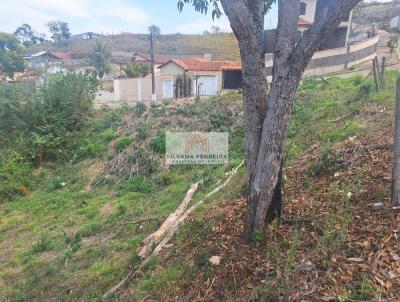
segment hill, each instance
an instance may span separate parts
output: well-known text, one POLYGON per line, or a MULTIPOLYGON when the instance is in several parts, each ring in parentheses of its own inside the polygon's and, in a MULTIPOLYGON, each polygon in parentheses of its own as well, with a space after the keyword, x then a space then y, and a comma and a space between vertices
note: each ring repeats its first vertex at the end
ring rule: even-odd
MULTIPOLYGON (((164 35, 158 37, 155 50, 160 54, 172 54, 203 55, 210 52, 215 60, 236 60, 240 58, 237 42, 233 34, 229 33, 221 33, 217 34, 185 35, 178 34, 164 35)), ((144 34, 121 34, 112 36, 103 36, 92 40, 72 41, 66 41, 59 45, 55 43, 48 43, 44 45, 37 45, 28 50, 32 51, 51 50, 68 52, 77 56, 87 56, 91 51, 92 47, 97 39, 108 44, 113 51, 138 52, 149 53, 149 36, 144 34)))
POLYGON ((389 19, 389 21, 392 17, 400 15, 400 3, 382 2, 380 3, 362 4, 360 7, 355 9, 354 16, 354 22, 364 25, 382 22, 389 19))

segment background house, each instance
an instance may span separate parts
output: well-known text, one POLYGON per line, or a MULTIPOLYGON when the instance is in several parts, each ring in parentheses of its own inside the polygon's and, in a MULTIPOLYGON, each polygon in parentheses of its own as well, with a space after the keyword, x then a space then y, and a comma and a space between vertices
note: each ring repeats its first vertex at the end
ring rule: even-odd
POLYGON ((27 53, 22 56, 26 61, 29 69, 32 69, 41 72, 47 72, 48 74, 52 74, 63 71, 63 59, 54 52, 48 51, 40 51, 42 52, 31 53, 27 53))
POLYGON ((241 85, 241 66, 240 62, 232 61, 209 61, 205 59, 193 58, 194 59, 178 60, 171 60, 159 67, 160 71, 160 76, 162 80, 163 94, 163 98, 169 96, 173 97, 173 90, 174 84, 178 76, 183 76, 184 74, 192 79, 192 90, 194 96, 213 96, 219 94, 224 88, 228 89, 239 89, 241 85))
MULTIPOLYGON (((299 32, 298 39, 313 25, 315 21, 317 16, 321 14, 326 7, 332 0, 301 0, 300 6, 300 10, 298 22, 298 30, 299 32)), ((337 48, 347 46, 349 38, 352 19, 352 11, 350 14, 343 17, 342 21, 339 25, 320 48, 322 50, 337 48)), ((275 29, 265 31, 265 48, 267 53, 271 53, 274 51, 276 43, 276 29, 275 29)))
MULTIPOLYGON (((209 61, 203 58, 189 58, 191 59, 170 60, 159 66, 156 76, 156 91, 157 99, 169 99, 181 97, 181 94, 177 95, 177 80, 185 78, 185 91, 190 93, 184 97, 201 96, 214 96, 226 89, 240 89, 242 77, 241 70, 241 63, 237 61, 209 61)), ((152 89, 151 76, 143 78, 136 78, 114 79, 114 85, 115 101, 135 102, 139 101, 146 102, 151 100, 152 89)))
POLYGON ((391 18, 389 26, 390 29, 400 30, 400 16, 396 16, 392 18, 391 18))

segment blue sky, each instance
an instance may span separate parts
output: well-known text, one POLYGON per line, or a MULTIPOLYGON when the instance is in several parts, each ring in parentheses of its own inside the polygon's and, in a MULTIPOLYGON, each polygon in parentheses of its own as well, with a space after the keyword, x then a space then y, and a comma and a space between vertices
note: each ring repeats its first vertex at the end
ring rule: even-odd
MULTIPOLYGON (((210 15, 205 16, 195 12, 192 7, 185 7, 184 12, 179 14, 176 6, 177 0, 51 0, 0 0, 0 31, 12 32, 23 23, 28 23, 38 32, 47 34, 45 23, 51 20, 58 19, 68 21, 73 34, 89 31, 104 33, 115 33, 128 32, 139 33, 146 32, 148 25, 157 24, 163 33, 199 33, 210 29, 212 25, 218 26, 225 31, 230 31, 228 20, 224 17, 214 23, 210 15)), ((276 8, 271 12, 272 17, 268 17, 266 21, 266 27, 276 24, 276 8)))

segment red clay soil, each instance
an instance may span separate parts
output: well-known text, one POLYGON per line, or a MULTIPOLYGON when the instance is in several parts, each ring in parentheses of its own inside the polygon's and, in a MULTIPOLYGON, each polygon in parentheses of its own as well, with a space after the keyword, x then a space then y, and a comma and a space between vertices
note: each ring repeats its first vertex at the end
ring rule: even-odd
MULTIPOLYGON (((190 282, 178 290, 178 301, 241 301, 251 299, 255 301, 337 301, 340 296, 349 299, 340 301, 400 301, 400 217, 400 213, 392 210, 390 206, 390 174, 392 162, 392 151, 383 149, 371 151, 341 152, 338 159, 341 167, 328 173, 311 176, 307 176, 309 163, 318 156, 310 154, 299 159, 292 165, 287 167, 285 172, 287 179, 285 190, 287 198, 283 218, 275 228, 269 226, 266 231, 268 238, 250 246, 241 239, 243 225, 242 219, 245 208, 244 198, 219 203, 202 218, 216 221, 212 231, 202 243, 182 248, 179 252, 179 259, 172 257, 167 262, 178 263, 182 260, 182 254, 187 254, 185 262, 194 263, 198 250, 206 250, 215 255, 221 256, 221 264, 217 266, 206 266, 200 268, 190 282), (286 272, 287 252, 296 229, 300 233, 294 257, 293 274, 286 272), (383 201, 384 209, 373 209, 370 204, 383 201), (348 230, 343 214, 351 212, 348 222, 348 230), (256 295, 255 288, 265 289, 256 295), (327 226, 329 221, 333 222, 330 229, 327 226), (341 207, 344 201, 346 205, 341 207)), ((392 134, 388 132, 373 138, 356 138, 352 141, 348 140, 336 149, 389 142, 392 134)))

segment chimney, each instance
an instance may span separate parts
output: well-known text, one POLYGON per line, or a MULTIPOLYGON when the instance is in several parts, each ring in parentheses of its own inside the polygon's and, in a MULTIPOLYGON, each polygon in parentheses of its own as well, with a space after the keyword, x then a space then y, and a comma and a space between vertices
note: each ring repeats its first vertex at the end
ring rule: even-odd
POLYGON ((208 61, 212 61, 212 54, 210 53, 205 53, 204 55, 204 59, 208 61))

